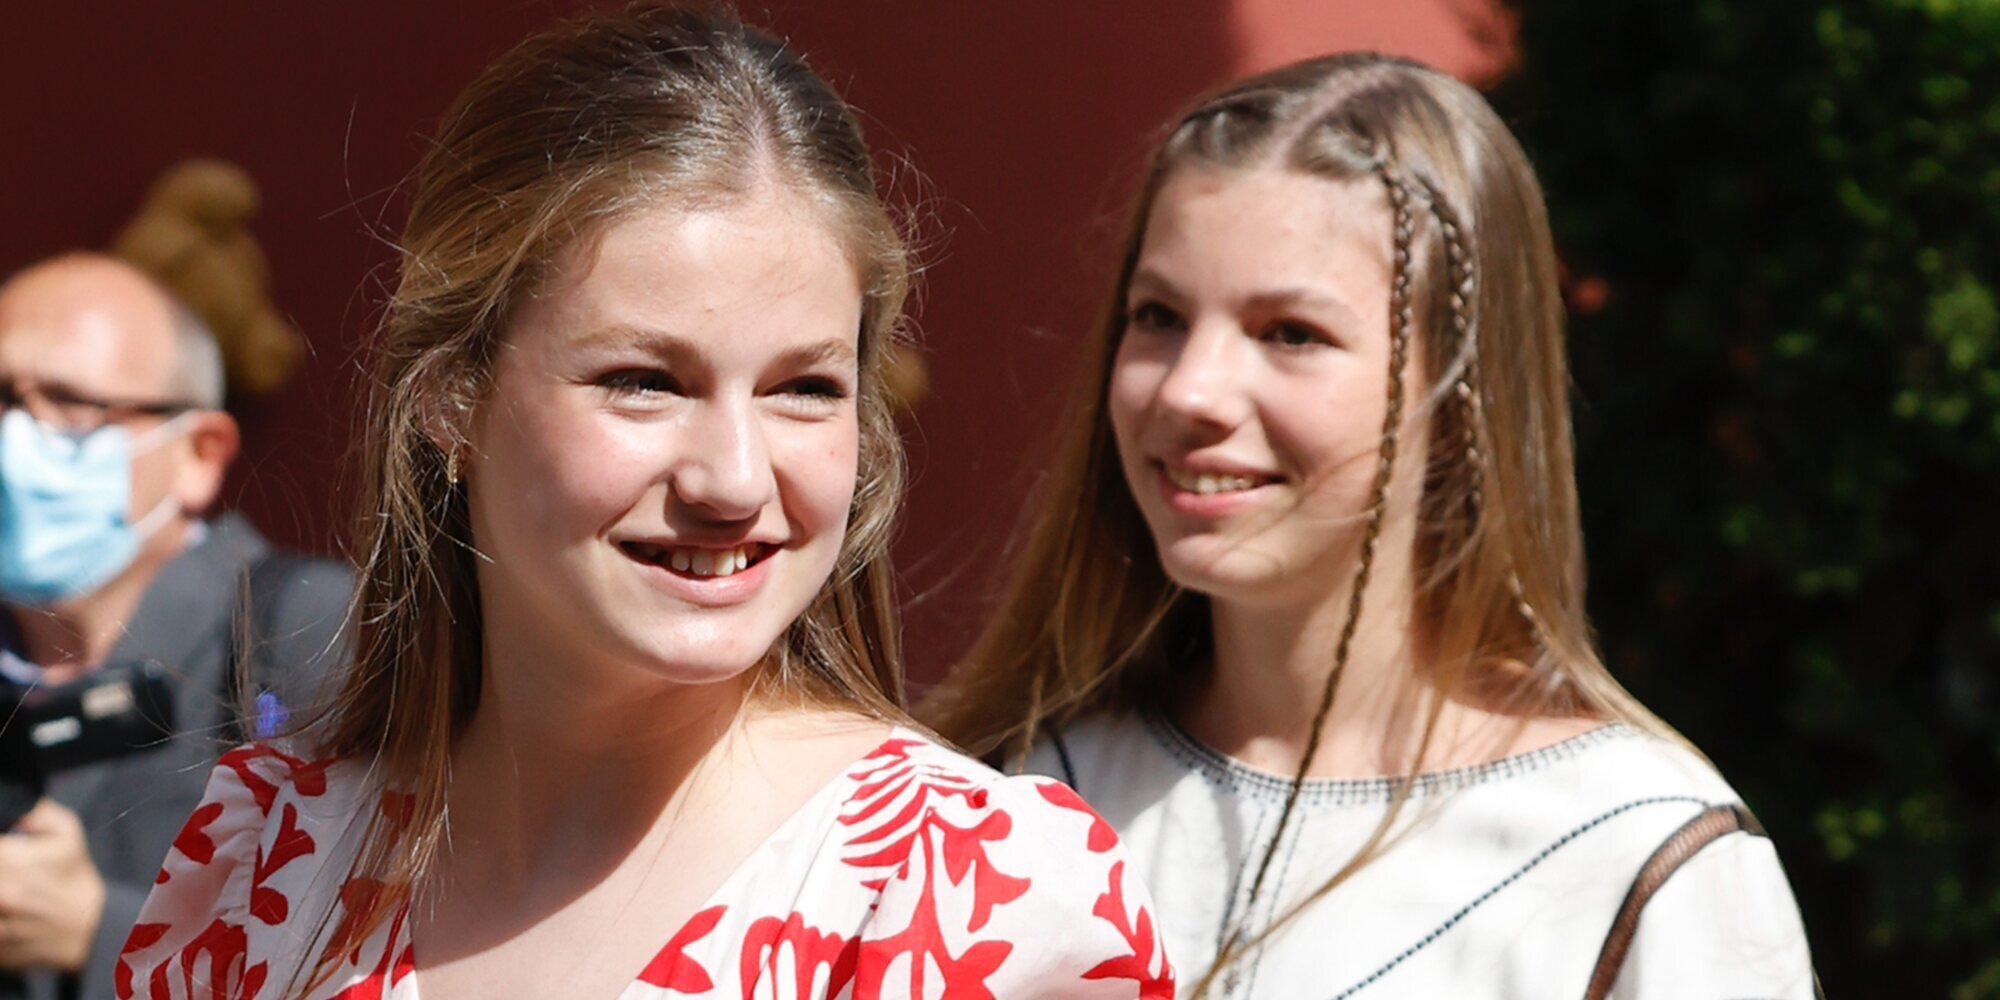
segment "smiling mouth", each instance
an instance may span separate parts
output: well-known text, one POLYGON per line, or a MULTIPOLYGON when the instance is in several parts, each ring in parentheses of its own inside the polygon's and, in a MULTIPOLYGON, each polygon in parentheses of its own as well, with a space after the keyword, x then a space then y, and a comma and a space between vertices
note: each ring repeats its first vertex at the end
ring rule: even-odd
POLYGON ((1166 463, 1160 463, 1163 474, 1176 488, 1197 495, 1213 495, 1251 490, 1277 481, 1275 477, 1226 474, 1198 473, 1166 463))
POLYGON ((768 543, 750 543, 727 549, 658 545, 634 540, 617 543, 625 554, 637 561, 661 567, 682 575, 703 578, 726 577, 740 573, 760 563, 778 550, 779 546, 768 543))

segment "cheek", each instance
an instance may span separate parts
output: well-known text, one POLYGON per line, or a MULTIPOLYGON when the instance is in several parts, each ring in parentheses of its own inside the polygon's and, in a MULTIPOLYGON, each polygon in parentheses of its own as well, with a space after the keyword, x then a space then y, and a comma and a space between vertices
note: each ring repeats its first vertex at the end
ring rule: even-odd
POLYGON ((130 476, 135 493, 160 492, 171 479, 178 464, 186 458, 180 442, 174 443, 137 456, 132 459, 130 476))
POLYGON ((1270 445, 1306 482, 1319 484, 1313 493, 1331 492, 1344 497, 1354 494, 1357 483, 1364 492, 1373 479, 1386 401, 1384 384, 1356 365, 1354 371, 1322 372, 1317 377, 1281 376, 1268 379, 1260 396, 1260 421, 1270 445))
POLYGON ((785 491, 783 501, 788 519, 818 533, 838 533, 844 530, 856 488, 859 449, 858 430, 851 419, 822 424, 779 428, 772 432, 769 448, 775 471, 785 491))
POLYGON ((1130 336, 1122 341, 1114 358, 1108 385, 1106 405, 1121 453, 1129 453, 1137 441, 1145 416, 1157 394, 1167 369, 1163 361, 1153 357, 1130 336))
POLYGON ((178 443, 137 456, 131 462, 128 518, 135 520, 144 516, 173 489, 175 472, 183 458, 178 443))
POLYGON ((668 435, 661 430, 595 412, 568 412, 556 406, 521 407, 499 414, 490 449, 484 454, 483 470, 488 503, 508 521, 534 528, 560 527, 565 536, 612 522, 641 496, 660 469, 668 435))

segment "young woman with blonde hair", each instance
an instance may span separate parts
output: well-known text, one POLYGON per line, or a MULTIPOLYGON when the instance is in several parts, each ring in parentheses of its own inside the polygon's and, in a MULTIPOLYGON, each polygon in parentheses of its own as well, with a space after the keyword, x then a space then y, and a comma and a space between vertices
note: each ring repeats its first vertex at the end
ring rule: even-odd
POLYGON ((1711 765, 1618 685, 1597 657, 1587 625, 1556 268, 1539 187, 1518 146, 1479 95, 1444 75, 1398 59, 1353 54, 1305 62, 1233 85, 1185 115, 1157 151, 1137 204, 1108 315, 1085 351, 1079 401, 999 612, 966 663, 933 697, 928 718, 963 746, 1068 779, 1126 839, 1158 901, 1169 951, 1198 997, 1807 997, 1815 988, 1797 910, 1771 844, 1711 765))
POLYGON ((356 657, 325 718, 286 742, 227 755, 165 864, 120 965, 120 995, 355 998, 553 997, 1172 996, 1143 892, 1105 826, 1056 782, 1000 776, 906 725, 886 551, 903 468, 882 374, 909 275, 903 242, 883 206, 852 113, 777 41, 719 16, 667 5, 587 17, 527 41, 480 74, 449 112, 417 178, 396 290, 375 355, 363 463, 356 657))

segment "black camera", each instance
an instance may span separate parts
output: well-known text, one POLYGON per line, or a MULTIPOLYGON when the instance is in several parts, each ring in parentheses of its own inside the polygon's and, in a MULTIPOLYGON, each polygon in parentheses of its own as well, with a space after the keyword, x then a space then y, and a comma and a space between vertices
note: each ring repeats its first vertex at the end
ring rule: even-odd
POLYGON ((0 832, 12 828, 43 795, 48 776, 67 769, 106 760, 156 746, 174 733, 171 693, 165 668, 151 663, 108 664, 68 683, 52 686, 23 686, 0 683, 0 832))

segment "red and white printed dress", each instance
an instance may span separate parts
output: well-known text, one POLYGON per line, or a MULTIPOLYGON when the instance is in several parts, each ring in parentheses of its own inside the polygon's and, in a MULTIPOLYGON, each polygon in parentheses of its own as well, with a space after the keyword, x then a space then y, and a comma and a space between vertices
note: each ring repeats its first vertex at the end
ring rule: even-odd
MULTIPOLYGON (((1147 897, 1111 828, 1060 782, 1007 776, 901 729, 823 788, 771 835, 662 948, 621 994, 623 1000, 691 997, 772 1000, 799 998, 1172 998, 1173 979, 1147 897)), ((173 845, 120 959, 118 997, 229 1000, 280 996, 317 928, 338 926, 341 909, 372 890, 346 877, 363 808, 398 809, 404 800, 368 787, 362 762, 310 763, 265 746, 249 746, 226 755, 213 772, 205 798, 173 845)), ((348 954, 337 974, 310 994, 317 1000, 417 1000, 419 977, 405 907, 348 954)))

